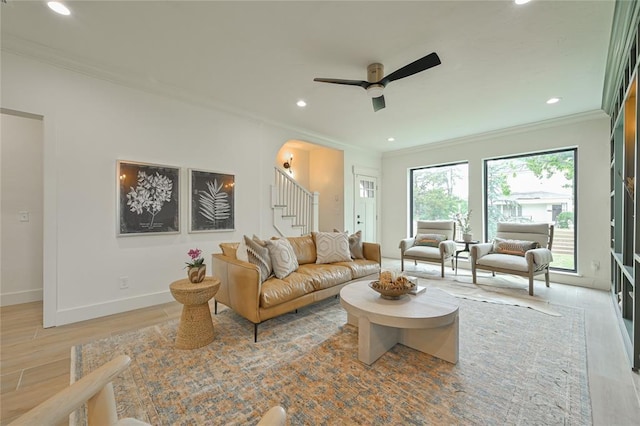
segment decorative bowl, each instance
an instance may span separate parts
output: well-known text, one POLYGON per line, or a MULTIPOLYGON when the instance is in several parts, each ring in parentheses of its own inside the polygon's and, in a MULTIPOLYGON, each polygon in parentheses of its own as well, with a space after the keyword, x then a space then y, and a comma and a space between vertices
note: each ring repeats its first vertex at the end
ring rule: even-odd
POLYGON ((376 280, 369 283, 369 287, 375 291, 379 293, 381 298, 391 300, 396 300, 400 299, 403 295, 407 294, 417 287, 415 283, 409 283, 409 287, 404 286, 393 288, 386 288, 380 287, 380 282, 376 280))

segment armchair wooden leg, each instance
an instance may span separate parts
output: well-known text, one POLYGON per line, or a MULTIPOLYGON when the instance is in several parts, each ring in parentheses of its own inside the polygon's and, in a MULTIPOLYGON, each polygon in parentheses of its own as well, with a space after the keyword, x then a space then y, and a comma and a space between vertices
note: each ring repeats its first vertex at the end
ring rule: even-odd
POLYGON ((472 263, 472 282, 475 284, 477 284, 477 278, 475 264, 472 263))
POLYGON ((550 287, 550 282, 549 269, 547 268, 545 272, 545 281, 546 287, 550 287))
POLYGON ((532 296, 534 295, 533 287, 534 283, 533 274, 530 274, 529 277, 529 295, 532 296))
POLYGON ((401 272, 405 271, 404 270, 404 258, 405 257, 401 256, 401 272))
POLYGON ((441 264, 441 277, 445 278, 444 277, 444 271, 445 267, 444 265, 444 261, 442 261, 441 264))

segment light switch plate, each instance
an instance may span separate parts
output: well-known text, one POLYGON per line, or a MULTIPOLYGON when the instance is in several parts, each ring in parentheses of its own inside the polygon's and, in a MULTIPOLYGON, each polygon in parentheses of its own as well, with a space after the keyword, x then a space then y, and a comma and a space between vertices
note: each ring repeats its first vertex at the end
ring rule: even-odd
POLYGON ((29 222, 30 218, 29 217, 29 212, 25 211, 20 211, 19 214, 19 218, 20 222, 29 222))

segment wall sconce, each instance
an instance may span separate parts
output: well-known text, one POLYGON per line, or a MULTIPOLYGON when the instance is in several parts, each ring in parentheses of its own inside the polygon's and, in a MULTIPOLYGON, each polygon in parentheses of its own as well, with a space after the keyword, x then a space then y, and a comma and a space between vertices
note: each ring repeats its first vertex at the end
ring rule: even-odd
POLYGON ((293 156, 292 154, 287 162, 286 160, 283 164, 283 167, 291 174, 293 174, 292 167, 293 156))

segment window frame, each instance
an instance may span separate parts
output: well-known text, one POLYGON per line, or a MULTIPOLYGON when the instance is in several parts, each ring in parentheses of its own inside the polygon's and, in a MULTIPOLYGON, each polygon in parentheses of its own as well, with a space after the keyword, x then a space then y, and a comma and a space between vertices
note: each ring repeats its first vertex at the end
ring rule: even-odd
MULTIPOLYGON (((579 236, 578 233, 578 223, 579 219, 578 204, 578 147, 570 147, 568 148, 560 148, 521 154, 508 155, 497 157, 487 158, 483 160, 483 229, 483 233, 484 241, 488 241, 489 224, 488 181, 488 170, 489 162, 493 161, 523 158, 551 154, 569 152, 573 152, 574 171, 573 176, 573 222, 574 226, 573 231, 573 269, 550 266, 550 270, 572 273, 577 273, 578 263, 578 254, 577 245, 579 236)), ((558 228, 555 226, 554 231, 558 228)))
MULTIPOLYGON (((450 167, 465 164, 467 165, 467 185, 469 185, 468 177, 469 165, 469 160, 461 160, 463 161, 458 161, 447 163, 433 165, 414 167, 409 169, 410 173, 409 174, 409 221, 408 220, 409 234, 408 232, 409 237, 414 237, 414 231, 413 227, 414 219, 414 172, 427 169, 434 169, 442 167, 450 167)), ((468 204, 468 197, 467 202, 468 204)))

